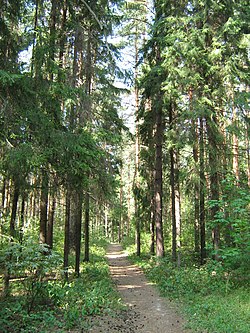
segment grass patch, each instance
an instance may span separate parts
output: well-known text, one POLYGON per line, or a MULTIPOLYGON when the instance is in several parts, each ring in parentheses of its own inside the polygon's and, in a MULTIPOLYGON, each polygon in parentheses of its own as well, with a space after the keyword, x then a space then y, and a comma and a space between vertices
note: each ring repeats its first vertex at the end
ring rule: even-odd
POLYGON ((141 258, 131 255, 130 257, 132 261, 140 266, 145 272, 150 280, 157 284, 163 296, 175 300, 187 319, 187 327, 197 332, 208 333, 250 333, 250 288, 249 281, 239 281, 235 276, 233 272, 226 272, 221 264, 210 261, 205 266, 199 267, 186 267, 176 268, 171 262, 171 258, 166 258, 159 260, 155 258, 151 258, 145 255, 141 258))
POLYGON ((81 330, 86 328, 89 316, 100 314, 110 313, 121 306, 119 296, 114 287, 110 277, 108 264, 105 258, 105 250, 106 242, 102 242, 94 243, 91 247, 91 263, 81 263, 81 273, 80 278, 76 278, 72 275, 67 283, 63 279, 43 281, 37 294, 34 300, 34 304, 31 311, 27 311, 27 294, 20 281, 12 282, 12 296, 0 302, 0 313, 1 331, 8 333, 39 333, 58 332, 62 333, 67 332, 73 328, 81 330))

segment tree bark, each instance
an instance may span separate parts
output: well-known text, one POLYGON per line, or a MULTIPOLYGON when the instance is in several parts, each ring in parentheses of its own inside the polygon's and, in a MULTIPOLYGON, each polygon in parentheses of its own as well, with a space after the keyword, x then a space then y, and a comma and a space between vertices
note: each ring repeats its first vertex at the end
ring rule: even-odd
POLYGON ((208 136, 209 152, 210 177, 210 190, 212 205, 210 212, 211 212, 211 220, 213 224, 212 233, 212 237, 215 254, 214 255, 215 260, 219 260, 219 255, 218 253, 220 245, 220 229, 219 225, 216 221, 219 210, 219 197, 220 199, 219 190, 219 152, 217 142, 218 138, 216 138, 216 134, 211 127, 217 128, 217 120, 215 114, 213 114, 212 120, 206 118, 208 136))
POLYGON ((25 207, 26 197, 24 193, 22 196, 21 208, 20 221, 20 244, 24 243, 23 242, 23 234, 25 213, 25 207))
POLYGON ((121 168, 121 182, 120 187, 119 200, 120 212, 119 221, 119 225, 118 242, 120 243, 122 241, 124 232, 123 211, 123 179, 123 171, 121 168))
POLYGON ((236 111, 234 103, 234 95, 233 93, 232 99, 233 107, 232 105, 233 110, 232 115, 233 119, 232 120, 234 126, 233 139, 232 137, 233 143, 233 171, 236 179, 236 183, 238 187, 239 185, 240 178, 239 167, 239 142, 238 137, 236 133, 237 127, 237 118, 236 111))
POLYGON ((64 238, 64 275, 66 280, 68 280, 68 270, 69 262, 68 262, 70 246, 69 242, 70 240, 69 235, 70 217, 70 212, 71 194, 69 188, 66 193, 66 202, 65 219, 64 238))
POLYGON ((47 232, 48 212, 48 177, 45 169, 44 171, 43 169, 42 174, 41 188, 40 205, 40 216, 39 235, 39 239, 40 243, 45 244, 46 244, 47 240, 47 232))
POLYGON ((202 265, 205 263, 206 255, 206 238, 205 217, 205 186, 206 182, 205 175, 205 159, 204 138, 204 119, 202 118, 201 117, 199 121, 200 123, 199 147, 199 149, 200 154, 199 158, 200 178, 199 176, 200 181, 199 188, 199 210, 200 238, 200 261, 202 265))
POLYGON ((6 207, 5 203, 6 201, 6 180, 4 177, 1 191, 1 207, 0 218, 1 216, 0 221, 1 233, 3 233, 4 223, 4 219, 2 218, 6 213, 5 209, 6 207))
POLYGON ((50 206, 48 218, 48 222, 47 239, 47 243, 51 250, 53 247, 53 234, 54 224, 54 220, 56 205, 56 200, 55 193, 53 190, 52 196, 52 200, 50 204, 50 206))
MULTIPOLYGON (((177 148, 171 146, 170 151, 170 176, 171 194, 172 228, 172 258, 174 262, 178 261, 178 267, 180 264, 180 251, 181 243, 180 245, 181 221, 180 201, 179 180, 178 159, 178 155, 177 148)), ((175 112, 175 108, 173 104, 174 103, 170 103, 169 110, 169 118, 170 130, 176 129, 174 127, 174 121, 176 116, 175 112)))
POLYGON ((78 277, 80 276, 80 258, 81 246, 81 242, 82 234, 81 236, 82 228, 82 212, 83 196, 81 190, 78 189, 76 194, 77 208, 76 220, 75 227, 76 228, 75 232, 76 236, 75 251, 75 272, 78 277))
POLYGON ((85 251, 84 252, 84 260, 85 262, 89 262, 90 258, 90 250, 89 252, 90 244, 89 230, 90 218, 90 196, 88 192, 85 195, 85 214, 84 233, 84 238, 85 242, 84 247, 85 251))
POLYGON ((10 221, 10 235, 13 239, 15 237, 16 231, 15 224, 16 220, 17 210, 19 195, 19 187, 15 182, 14 185, 14 190, 12 202, 12 207, 10 221))
POLYGON ((154 213, 155 211, 154 198, 151 199, 150 219, 150 225, 151 239, 150 248, 150 252, 153 256, 155 253, 155 222, 154 213))
MULTIPOLYGON (((199 217, 200 213, 199 208, 199 184, 195 176, 194 185, 194 250, 196 255, 198 256, 200 251, 200 234, 199 217)), ((198 179, 198 174, 199 152, 199 131, 197 118, 192 120, 193 143, 193 151, 194 167, 195 173, 198 179)), ((189 99, 190 109, 192 113, 193 111, 193 104, 192 106, 193 98, 193 92, 192 88, 190 88, 189 95, 189 99)))
POLYGON ((162 93, 158 94, 158 98, 155 102, 156 121, 155 138, 155 167, 154 190, 155 214, 156 239, 156 257, 164 257, 164 244, 163 233, 162 210, 162 193, 163 195, 162 186, 162 150, 164 130, 163 122, 162 109, 162 93))
POLYGON ((178 158, 177 153, 175 149, 171 148, 170 151, 170 159, 171 163, 170 178, 171 189, 171 193, 172 221, 172 258, 174 262, 178 261, 178 265, 180 265, 180 251, 181 243, 180 245, 181 227, 181 222, 180 199, 179 182, 178 169, 178 164, 177 160, 178 158))
POLYGON ((49 76, 51 81, 53 81, 54 75, 53 69, 55 58, 55 51, 56 31, 56 25, 57 11, 56 11, 58 3, 57 4, 57 0, 52 0, 51 3, 50 22, 50 39, 49 58, 49 62, 50 62, 48 67, 49 69, 49 76))
POLYGON ((140 222, 139 201, 139 197, 138 199, 140 183, 139 180, 139 162, 140 164, 139 158, 140 150, 139 127, 139 92, 137 80, 138 80, 138 67, 137 69, 138 63, 138 30, 136 25, 135 47, 135 79, 134 77, 135 85, 135 116, 136 120, 135 129, 135 173, 134 177, 135 181, 134 183, 135 189, 135 193, 134 197, 135 203, 135 213, 136 235, 136 252, 137 256, 140 256, 141 252, 141 227, 140 222))

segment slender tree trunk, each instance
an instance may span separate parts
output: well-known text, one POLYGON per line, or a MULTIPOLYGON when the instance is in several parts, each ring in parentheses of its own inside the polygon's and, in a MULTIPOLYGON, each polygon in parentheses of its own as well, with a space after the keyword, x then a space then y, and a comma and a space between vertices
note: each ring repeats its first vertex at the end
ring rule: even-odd
MULTIPOLYGON (((63 68, 64 46, 65 48, 65 28, 67 17, 67 4, 68 0, 64 0, 62 6, 62 14, 60 34, 59 43, 59 64, 60 68, 63 68)), ((59 77, 61 80, 61 73, 59 73, 59 77)))
POLYGON ((32 51, 31 68, 31 74, 33 77, 34 73, 34 70, 36 58, 36 44, 37 40, 38 26, 38 20, 39 4, 39 0, 36 0, 35 3, 35 8, 34 25, 34 33, 33 40, 32 51))
POLYGON ((81 190, 77 190, 77 198, 76 196, 77 201, 77 205, 76 224, 75 223, 76 231, 75 230, 76 235, 75 254, 75 272, 78 277, 79 277, 80 273, 80 259, 81 245, 81 241, 82 223, 82 212, 83 196, 81 190))
POLYGON ((15 226, 16 220, 17 210, 19 195, 19 186, 14 183, 14 190, 12 202, 12 208, 10 220, 10 235, 13 239, 15 236, 16 230, 15 226))
POLYGON ((1 232, 3 235, 4 221, 3 223, 4 219, 2 218, 6 213, 6 208, 5 210, 6 206, 5 204, 6 200, 6 180, 4 177, 1 191, 1 204, 0 221, 1 232))
MULTIPOLYGON (((200 214, 199 207, 199 184, 195 177, 194 184, 194 251, 198 258, 200 251, 200 233, 199 218, 200 214)), ((199 150, 199 129, 198 120, 193 117, 192 120, 192 126, 193 146, 193 150, 194 168, 194 172, 197 176, 198 180, 198 176, 199 150)), ((190 87, 189 92, 189 104, 190 110, 193 114, 193 91, 192 87, 190 87)))
POLYGON ((213 123, 210 123, 211 119, 207 119, 207 131, 208 135, 209 153, 210 175, 210 189, 212 205, 211 210, 211 220, 215 224, 212 230, 212 236, 215 254, 214 256, 216 260, 220 259, 218 254, 220 243, 220 231, 219 224, 215 223, 219 210, 219 197, 220 199, 219 190, 219 152, 216 140, 219 140, 215 136, 213 129, 212 131, 212 126, 217 126, 217 120, 214 114, 212 119, 213 123))
POLYGON ((47 232, 48 212, 48 177, 46 173, 46 170, 43 170, 42 173, 41 191, 40 202, 40 217, 39 234, 40 236, 39 237, 40 243, 45 244, 46 244, 47 238, 47 232))
POLYGON ((200 260, 201 264, 204 264, 206 257, 206 239, 205 218, 205 187, 206 183, 205 174, 205 159, 204 138, 204 119, 200 118, 200 136, 199 145, 200 157, 199 161, 200 167, 200 180, 199 189, 200 187, 199 196, 199 209, 200 217, 199 215, 200 233, 200 260))
POLYGON ((22 199, 21 206, 20 223, 20 244, 24 243, 23 242, 23 238, 24 226, 25 210, 25 206, 26 198, 25 194, 23 194, 22 199))
POLYGON ((85 195, 85 219, 84 228, 85 252, 84 260, 85 262, 89 262, 90 258, 89 254, 89 249, 90 245, 89 244, 90 240, 89 233, 90 215, 90 196, 88 192, 85 195))
MULTIPOLYGON (((177 148, 172 147, 170 150, 170 177, 171 191, 172 223, 172 258, 174 262, 178 261, 178 265, 180 265, 180 248, 181 244, 180 243, 181 221, 180 200, 179 181, 178 158, 178 153, 177 148)), ((175 111, 175 106, 171 102, 169 109, 169 118, 170 130, 175 129, 174 121, 176 116, 175 111)))
POLYGON ((51 250, 53 247, 53 234, 54 224, 54 220, 56 205, 56 198, 54 190, 52 193, 52 200, 50 204, 50 206, 48 218, 48 222, 47 239, 47 243, 51 250))
POLYGON ((163 233, 162 210, 162 193, 163 195, 162 186, 162 150, 164 130, 163 122, 162 109, 162 97, 161 92, 158 96, 155 107, 156 117, 155 141, 155 167, 154 190, 155 215, 156 239, 156 257, 164 257, 164 244, 163 233))
POLYGON ((119 244, 123 238, 123 231, 124 233, 123 226, 124 228, 123 223, 123 183, 122 185, 123 179, 123 170, 121 170, 121 180, 120 189, 119 200, 120 208, 119 225, 119 231, 118 238, 119 244))
POLYGON ((104 210, 104 223, 105 233, 105 237, 107 238, 109 237, 108 222, 108 208, 106 204, 105 203, 104 210))
POLYGON ((176 212, 175 203, 175 189, 174 170, 174 155, 173 148, 171 148, 170 151, 170 174, 171 194, 171 209, 172 229, 172 257, 173 261, 176 261, 177 256, 176 251, 177 253, 176 247, 177 249, 176 240, 176 235, 177 237, 176 228, 176 217, 175 210, 176 212))
MULTIPOLYGON (((12 208, 10 222, 10 235, 11 237, 9 245, 10 244, 14 241, 14 239, 16 232, 15 224, 17 212, 17 208, 19 195, 19 187, 18 185, 14 183, 14 190, 12 202, 12 208)), ((12 258, 12 253, 8 254, 4 271, 3 278, 3 290, 2 294, 4 298, 8 296, 10 292, 9 284, 10 280, 10 273, 9 262, 11 262, 12 258)))
POLYGON ((6 185, 7 181, 6 178, 4 178, 2 183, 1 198, 1 206, 4 212, 6 205, 6 190, 7 186, 6 185))
MULTIPOLYGON (((200 236, 199 217, 200 213, 199 208, 199 184, 195 176, 194 189, 194 250, 197 256, 199 255, 200 249, 200 236)), ((197 120, 192 120, 193 140, 194 140, 193 147, 193 154, 195 173, 198 179, 198 174, 199 152, 199 131, 198 124, 197 120)), ((190 105, 190 109, 193 113, 192 99, 193 101, 193 94, 192 89, 190 89, 189 98, 190 105)))
POLYGON ((129 157, 128 166, 128 182, 129 186, 128 187, 127 204, 127 235, 129 238, 130 234, 130 230, 131 216, 131 185, 131 168, 130 159, 129 157))
POLYGON ((138 67, 137 69, 138 63, 138 32, 137 27, 136 25, 135 47, 135 79, 134 77, 135 83, 135 116, 136 120, 135 137, 135 177, 134 175, 135 183, 135 194, 134 198, 135 202, 135 212, 136 234, 136 252, 137 256, 140 256, 141 252, 141 227, 140 222, 139 201, 138 199, 140 183, 139 180, 139 162, 140 164, 139 157, 140 151, 139 128, 139 92, 137 80, 138 80, 138 67))
POLYGON ((49 74, 51 82, 52 80, 53 82, 54 74, 53 69, 55 58, 55 50, 56 30, 56 25, 57 11, 56 11, 58 3, 57 4, 58 0, 51 0, 51 4, 50 23, 50 38, 49 57, 49 62, 50 62, 48 66, 50 74, 49 74))
POLYGON ((151 237, 150 252, 153 256, 155 253, 155 219, 154 215, 155 209, 154 198, 151 198, 151 201, 150 206, 151 204, 150 213, 150 227, 151 237))
POLYGON ((233 102, 232 100, 233 106, 232 114, 233 118, 232 120, 234 127, 235 125, 232 141, 233 139, 233 169, 236 180, 236 184, 239 186, 240 177, 239 170, 239 144, 238 137, 236 134, 237 119, 236 110, 234 104, 234 95, 233 98, 233 102))
POLYGON ((71 193, 69 189, 68 189, 66 193, 66 202, 65 219, 64 238, 64 271, 65 279, 68 280, 68 272, 69 260, 68 262, 69 256, 70 245, 69 243, 70 239, 69 235, 70 219, 70 213, 71 193))
MULTIPOLYGON (((156 243, 155 234, 155 207, 154 184, 154 163, 150 163, 150 177, 149 181, 150 197, 150 230, 151 236, 150 253, 154 255, 155 253, 155 247, 156 243)), ((150 140, 149 143, 149 149, 152 153, 154 151, 153 140, 150 140)), ((152 137, 154 137, 154 133, 152 133, 152 137)), ((150 105, 149 110, 150 112, 151 106, 151 105, 150 105)))
POLYGON ((173 261, 178 261, 178 265, 180 265, 180 251, 181 243, 180 245, 181 227, 181 221, 180 200, 180 196, 178 174, 178 165, 177 158, 178 160, 177 152, 172 147, 170 150, 170 154, 171 168, 170 173, 171 195, 171 199, 172 205, 171 203, 172 211, 172 257, 173 261))

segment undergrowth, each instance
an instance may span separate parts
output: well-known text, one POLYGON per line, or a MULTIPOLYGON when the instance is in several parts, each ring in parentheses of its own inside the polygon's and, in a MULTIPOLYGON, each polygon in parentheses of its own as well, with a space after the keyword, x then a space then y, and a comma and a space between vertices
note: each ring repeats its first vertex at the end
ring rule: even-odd
POLYGON ((76 278, 72 275, 66 283, 62 278, 52 279, 44 279, 37 287, 36 296, 33 300, 32 308, 27 307, 30 295, 25 287, 29 281, 24 282, 19 280, 11 282, 12 295, 1 301, 0 308, 0 318, 1 326, 0 330, 7 333, 27 333, 68 332, 71 328, 83 329, 87 327, 88 320, 88 316, 112 312, 115 309, 120 306, 118 295, 113 286, 109 273, 108 265, 104 257, 105 253, 104 248, 106 244, 99 241, 98 244, 91 245, 91 259, 90 263, 81 263, 81 274, 79 278, 76 278))
MULTIPOLYGON (((189 264, 178 268, 171 263, 171 258, 158 259, 149 255, 144 252, 140 258, 130 254, 130 259, 144 270, 149 279, 159 287, 162 295, 174 300, 185 316, 187 320, 187 327, 195 332, 204 333, 250 333, 250 282, 246 275, 242 275, 239 271, 231 271, 227 269, 220 263, 211 260, 201 267, 196 266, 190 262, 189 264)), ((129 248, 130 253, 133 248, 129 248)))

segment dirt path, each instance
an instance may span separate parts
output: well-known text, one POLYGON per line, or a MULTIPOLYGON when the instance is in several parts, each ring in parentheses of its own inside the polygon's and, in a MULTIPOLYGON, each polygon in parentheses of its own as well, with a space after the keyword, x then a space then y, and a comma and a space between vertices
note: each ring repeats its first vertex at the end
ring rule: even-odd
POLYGON ((177 314, 174 308, 170 302, 160 297, 158 292, 154 286, 150 285, 145 276, 139 268, 128 261, 126 254, 122 250, 122 246, 115 244, 109 246, 107 253, 111 274, 123 301, 127 306, 127 310, 122 311, 113 317, 95 318, 95 325, 88 331, 92 333, 140 333, 187 333, 188 331, 183 329, 184 322, 177 314))

